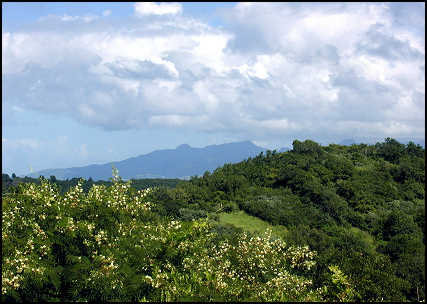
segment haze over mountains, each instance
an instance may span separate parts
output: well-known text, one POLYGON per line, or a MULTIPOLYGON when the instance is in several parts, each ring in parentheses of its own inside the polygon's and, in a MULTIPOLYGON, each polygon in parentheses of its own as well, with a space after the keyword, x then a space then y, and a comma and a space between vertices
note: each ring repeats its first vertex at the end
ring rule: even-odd
MULTIPOLYGON (((80 167, 76 167, 60 169, 47 169, 29 174, 28 176, 37 178, 41 175, 47 178, 53 175, 58 179, 70 179, 76 177, 81 177, 87 179, 90 177, 94 180, 107 180, 112 177, 112 164, 119 170, 119 174, 123 179, 140 178, 178 178, 185 179, 195 175, 201 175, 206 171, 212 171, 226 163, 235 163, 254 156, 267 149, 257 146, 249 141, 239 142, 207 146, 203 148, 196 148, 192 147, 187 144, 183 144, 174 149, 157 150, 147 154, 126 159, 121 161, 102 164, 97 164, 80 167)), ((281 148, 278 152, 283 152, 289 150, 289 148, 281 148)))
MULTIPOLYGON (((211 145, 201 148, 192 147, 187 144, 183 144, 174 149, 157 150, 150 153, 130 158, 120 161, 109 162, 104 164, 96 164, 79 167, 52 169, 47 169, 27 174, 26 176, 37 178, 41 175, 47 178, 53 175, 58 179, 62 180, 80 177, 87 179, 91 178, 94 180, 107 180, 112 177, 112 164, 119 170, 119 174, 123 179, 158 178, 172 178, 187 179, 192 176, 196 175, 200 176, 206 171, 212 171, 221 166, 227 163, 236 163, 257 155, 261 152, 267 151, 269 149, 257 146, 250 141, 243 141, 216 145, 211 145)), ((337 143, 341 145, 346 145, 359 144, 353 139, 345 139, 337 143)), ((291 150, 288 146, 278 149, 279 153, 291 150)), ((415 143, 425 147, 425 141, 417 141, 415 143)))

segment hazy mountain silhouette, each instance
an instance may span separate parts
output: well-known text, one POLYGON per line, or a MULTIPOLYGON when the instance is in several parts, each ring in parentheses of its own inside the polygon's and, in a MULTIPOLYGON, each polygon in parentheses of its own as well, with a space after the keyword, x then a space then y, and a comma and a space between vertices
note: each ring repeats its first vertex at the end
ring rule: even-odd
POLYGON ((194 148, 186 144, 182 144, 175 149, 157 150, 147 154, 138 156, 115 162, 111 162, 104 164, 97 164, 80 167, 76 167, 60 169, 47 169, 29 174, 28 176, 38 178, 41 174, 48 179, 52 174, 58 179, 70 179, 76 177, 81 177, 87 179, 91 176, 93 180, 107 180, 112 177, 112 164, 119 170, 119 174, 123 179, 138 178, 188 178, 195 175, 201 175, 206 171, 212 171, 226 163, 235 163, 254 156, 267 149, 259 147, 248 141, 207 146, 203 148, 194 148))
POLYGON ((281 153, 286 152, 292 150, 292 148, 287 147, 283 147, 279 149, 278 152, 281 153))
POLYGON ((350 146, 354 144, 357 144, 355 140, 353 139, 345 139, 341 141, 337 144, 341 145, 350 146))

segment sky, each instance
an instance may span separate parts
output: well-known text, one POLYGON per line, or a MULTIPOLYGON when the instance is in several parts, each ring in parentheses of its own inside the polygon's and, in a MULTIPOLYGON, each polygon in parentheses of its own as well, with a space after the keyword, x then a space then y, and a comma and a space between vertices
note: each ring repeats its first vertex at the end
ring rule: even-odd
POLYGON ((293 140, 311 139, 324 145, 348 139, 372 143, 391 137, 401 141, 425 141, 425 3, 245 3, 241 2, 215 3, 138 3, 124 2, 68 3, 2 2, 2 173, 22 175, 48 168, 64 168, 117 161, 162 149, 173 149, 184 143, 196 147, 247 140, 267 149, 291 148, 293 140))

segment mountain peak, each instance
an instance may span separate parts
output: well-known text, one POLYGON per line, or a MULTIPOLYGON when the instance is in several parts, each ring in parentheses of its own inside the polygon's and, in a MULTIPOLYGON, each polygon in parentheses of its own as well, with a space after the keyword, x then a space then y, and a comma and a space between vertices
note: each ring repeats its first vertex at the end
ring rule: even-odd
POLYGON ((252 141, 248 140, 244 141, 238 142, 238 144, 243 144, 253 146, 255 146, 254 142, 253 144, 252 141))
POLYGON ((179 150, 178 149, 180 150, 185 149, 189 149, 192 147, 190 145, 186 144, 182 144, 180 145, 175 149, 179 150))

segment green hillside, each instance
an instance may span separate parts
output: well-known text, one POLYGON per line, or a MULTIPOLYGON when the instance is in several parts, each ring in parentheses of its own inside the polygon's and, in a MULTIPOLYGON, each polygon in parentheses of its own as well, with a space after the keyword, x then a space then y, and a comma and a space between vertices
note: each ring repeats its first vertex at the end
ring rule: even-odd
POLYGON ((201 177, 178 183, 174 188, 161 186, 139 192, 128 183, 124 184, 116 176, 110 185, 93 185, 87 192, 82 189, 83 181, 62 195, 57 186, 40 179, 39 185, 23 183, 3 199, 2 237, 2 293, 5 300, 109 301, 425 301, 425 149, 412 143, 404 145, 388 137, 384 142, 373 145, 362 144, 349 146, 331 145, 323 147, 312 141, 294 141, 292 150, 284 153, 270 151, 236 164, 227 164, 201 177))
MULTIPOLYGON (((201 178, 193 178, 189 183, 183 184, 172 190, 159 190, 156 197, 164 214, 180 218, 191 208, 195 218, 219 210, 229 212, 240 210, 269 223, 286 227, 285 240, 288 244, 307 245, 318 253, 318 262, 313 273, 317 286, 321 285, 328 272, 327 265, 336 264, 346 273, 358 292, 360 300, 417 301, 425 298, 425 151, 421 146, 411 143, 404 145, 388 137, 384 142, 373 145, 362 144, 349 146, 331 145, 324 147, 312 141, 294 141, 292 151, 281 153, 272 151, 233 165, 228 164, 201 178)), ((256 222, 251 229, 241 217, 242 223, 237 223, 237 217, 232 213, 226 217, 220 213, 219 222, 233 224, 248 231, 260 230, 256 222)))

